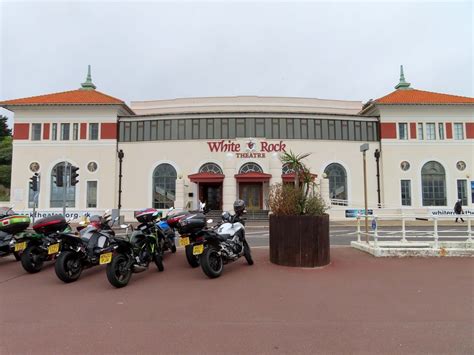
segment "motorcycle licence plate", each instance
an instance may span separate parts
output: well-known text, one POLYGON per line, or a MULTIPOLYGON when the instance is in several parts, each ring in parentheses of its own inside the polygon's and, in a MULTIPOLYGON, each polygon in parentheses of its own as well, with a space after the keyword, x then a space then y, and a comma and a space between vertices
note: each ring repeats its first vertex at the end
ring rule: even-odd
POLYGON ((107 264, 111 262, 112 258, 112 252, 108 252, 110 253, 105 253, 100 255, 100 259, 99 261, 100 265, 105 264, 107 264))
POLYGON ((204 245, 202 244, 198 244, 200 245, 195 245, 193 248, 193 255, 198 255, 202 254, 204 250, 204 245))
POLYGON ((48 255, 55 254, 59 252, 59 243, 57 243, 50 245, 48 248, 48 255))
POLYGON ((186 246, 190 244, 190 240, 189 237, 181 237, 179 240, 179 246, 186 246))
POLYGON ((14 249, 15 252, 22 251, 25 249, 26 249, 26 242, 22 242, 20 243, 16 243, 14 249))

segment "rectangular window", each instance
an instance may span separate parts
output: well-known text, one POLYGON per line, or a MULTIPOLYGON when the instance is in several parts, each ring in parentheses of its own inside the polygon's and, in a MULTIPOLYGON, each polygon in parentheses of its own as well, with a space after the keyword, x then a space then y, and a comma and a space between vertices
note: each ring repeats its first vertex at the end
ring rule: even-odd
POLYGON ((367 122, 363 121, 362 123, 361 121, 361 140, 363 141, 367 141, 368 136, 367 133, 367 122))
POLYGON ((178 138, 178 120, 174 119, 172 120, 170 120, 171 126, 171 139, 173 140, 177 140, 178 138))
POLYGON ((342 124, 340 120, 336 120, 335 123, 335 139, 337 140, 341 140, 342 138, 342 124))
POLYGON ((265 137, 265 119, 261 118, 257 118, 256 120, 255 118, 255 128, 256 126, 255 133, 255 137, 265 137))
POLYGON ((293 119, 294 134, 294 138, 297 139, 301 139, 301 120, 298 118, 297 118, 293 119))
POLYGON ((170 140, 171 138, 171 120, 164 120, 164 140, 170 140))
POLYGON ((231 139, 236 138, 236 119, 229 119, 229 138, 231 139))
POLYGON ((144 121, 138 121, 137 124, 137 141, 143 141, 144 139, 144 121))
POLYGON ((285 138, 291 139, 295 138, 294 135, 294 119, 286 119, 287 123, 287 137, 285 138))
POLYGON ((288 121, 284 118, 280 118, 279 121, 279 130, 280 138, 282 139, 286 139, 287 137, 287 132, 286 121, 288 121))
POLYGON ((87 208, 97 208, 97 181, 87 181, 87 208))
POLYGON ((207 120, 205 119, 200 119, 199 122, 200 120, 199 139, 206 139, 207 137, 207 120))
POLYGON ((435 140, 436 138, 436 128, 435 123, 426 123, 426 139, 429 140, 435 140))
POLYGON ((266 137, 268 139, 272 139, 272 119, 268 118, 267 118, 263 120, 265 120, 265 125, 264 130, 265 128, 264 135, 265 133, 264 137, 266 137))
POLYGON ((444 123, 438 123, 438 136, 440 140, 444 140, 444 123))
POLYGON ((193 131, 192 138, 195 139, 199 139, 199 119, 193 119, 193 131))
POLYGON ((361 139, 361 122, 359 121, 355 121, 355 139, 356 141, 360 141, 361 139))
POLYGON ((423 123, 418 123, 418 133, 417 131, 418 135, 418 139, 423 141, 424 137, 423 123))
POLYGON ((178 122, 178 139, 183 140, 185 139, 185 124, 186 120, 182 119, 179 119, 178 122))
POLYGON ((315 139, 315 126, 314 128, 315 121, 313 119, 309 119, 308 122, 308 138, 311 139, 315 139))
POLYGON ((192 139, 192 135, 193 129, 192 125, 193 123, 191 119, 186 119, 185 122, 185 127, 186 125, 185 132, 185 139, 188 140, 192 139))
POLYGON ((32 123, 32 130, 31 139, 35 141, 37 141, 41 140, 41 124, 34 123, 33 125, 32 123))
POLYGON ((328 135, 328 120, 322 120, 322 138, 323 140, 327 140, 329 136, 328 135))
POLYGON ((300 122, 301 130, 301 139, 308 139, 308 120, 306 119, 301 119, 301 124, 300 122))
POLYGON ((164 120, 158 120, 157 135, 157 140, 164 140, 164 120))
POLYGON ((53 123, 52 126, 52 132, 51 139, 53 140, 57 140, 57 123, 53 123))
POLYGON ((343 121, 341 122, 342 128, 342 140, 348 140, 348 121, 343 121))
POLYGON ((463 140, 464 138, 464 124, 462 123, 454 123, 454 139, 459 140, 463 140))
POLYGON ((125 142, 129 142, 131 138, 131 122, 125 122, 124 125, 124 140, 125 142))
POLYGON ((221 137, 224 138, 229 138, 229 120, 227 119, 221 119, 221 137))
POLYGON ((255 135, 255 119, 253 118, 247 118, 246 120, 245 118, 245 122, 246 128, 245 126, 246 137, 254 137, 255 135))
POLYGON ((213 139, 214 137, 214 124, 213 119, 207 119, 207 131, 206 138, 209 139, 213 139))
POLYGON ((398 127, 399 139, 402 140, 407 140, 408 138, 408 124, 406 123, 398 123, 398 127))
POLYGON ((354 141, 355 139, 355 121, 350 121, 348 122, 349 130, 349 140, 354 141))
POLYGON ((144 140, 146 141, 150 141, 151 137, 151 121, 144 121, 144 140))
POLYGON ((411 181, 409 180, 401 180, 401 198, 402 206, 411 206, 411 181))
POLYGON ((279 120, 275 118, 273 118, 272 121, 272 138, 274 139, 278 139, 280 138, 279 125, 279 120))
POLYGON ((457 192, 458 200, 461 200, 461 202, 463 206, 467 206, 468 204, 467 184, 467 180, 457 180, 457 192))
POLYGON ((329 134, 329 138, 330 140, 334 140, 335 138, 335 121, 333 120, 329 120, 328 123, 329 134))
POLYGON ((236 136, 239 137, 245 137, 245 119, 241 118, 237 118, 239 119, 236 119, 236 136))
MULTIPOLYGON (((120 122, 119 125, 119 140, 120 142, 124 142, 125 140, 124 141, 125 136, 124 132, 125 122, 120 122)), ((74 132, 74 125, 73 127, 73 132, 74 132)), ((73 137, 74 137, 74 133, 73 133, 73 137)))
MULTIPOLYGON (((90 123, 89 126, 89 140, 98 140, 99 138, 99 124, 97 123, 90 123)), ((135 140, 135 136, 134 135, 132 140, 135 140)))
POLYGON ((222 133, 221 132, 222 126, 221 119, 219 118, 215 118, 213 119, 214 125, 214 134, 213 139, 219 139, 222 137, 222 133))
POLYGON ((374 134, 374 122, 367 122, 368 138, 369 141, 375 141, 374 134))
POLYGON ((322 129, 321 120, 315 120, 315 138, 318 139, 322 139, 322 129))
POLYGON ((69 140, 70 132, 70 124, 68 123, 62 123, 61 126, 61 132, 60 139, 63 140, 69 140))
POLYGON ((131 142, 135 142, 137 139, 137 126, 138 124, 136 120, 135 122, 131 122, 131 127, 130 140, 131 142))
POLYGON ((72 139, 74 140, 78 140, 79 134, 78 136, 79 128, 79 124, 77 123, 73 123, 73 134, 72 139))

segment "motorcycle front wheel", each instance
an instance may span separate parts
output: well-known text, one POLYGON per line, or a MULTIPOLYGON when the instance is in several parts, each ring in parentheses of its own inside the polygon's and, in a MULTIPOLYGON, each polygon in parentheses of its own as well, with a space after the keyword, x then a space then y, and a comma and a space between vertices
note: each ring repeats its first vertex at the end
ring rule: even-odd
POLYGON ((243 243, 244 249, 244 256, 248 264, 249 265, 253 265, 254 263, 251 253, 251 249, 246 240, 245 239, 243 243))
POLYGON ((55 264, 55 272, 59 279, 66 283, 74 282, 79 278, 83 270, 83 266, 78 253, 72 251, 66 250, 68 251, 61 252, 55 264))
POLYGON ((195 268, 199 266, 200 264, 200 262, 199 257, 194 255, 193 252, 193 245, 190 244, 185 247, 185 250, 186 258, 189 264, 192 268, 195 268))
POLYGON ((35 273, 39 272, 42 268, 44 260, 43 259, 43 251, 36 245, 29 245, 24 251, 21 256, 21 263, 23 267, 27 272, 31 273, 35 273))
POLYGON ((106 271, 107 279, 114 287, 119 288, 126 286, 128 284, 132 274, 132 271, 130 267, 128 267, 128 258, 122 254, 118 254, 112 258, 112 260, 107 266, 106 271))
POLYGON ((223 261, 221 257, 216 249, 212 247, 209 247, 204 250, 203 254, 201 254, 200 259, 201 266, 204 273, 210 278, 217 278, 222 274, 223 270, 223 261))

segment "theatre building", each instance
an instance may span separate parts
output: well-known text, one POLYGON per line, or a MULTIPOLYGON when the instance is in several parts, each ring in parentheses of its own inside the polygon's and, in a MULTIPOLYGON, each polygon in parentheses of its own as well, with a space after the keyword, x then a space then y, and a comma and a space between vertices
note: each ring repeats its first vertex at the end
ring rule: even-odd
POLYGON ((29 188, 29 179, 34 172, 41 175, 38 211, 62 211, 64 190, 69 211, 92 211, 121 207, 121 212, 129 218, 133 210, 150 206, 162 209, 172 207, 196 209, 203 200, 211 210, 230 210, 234 199, 245 199, 249 210, 267 212, 269 189, 273 184, 293 181, 293 172, 279 161, 280 152, 312 153, 305 161, 316 178, 316 185, 325 199, 332 204, 331 214, 341 217, 345 209, 363 207, 363 164, 360 145, 368 142, 367 162, 368 196, 370 208, 407 209, 451 208, 459 197, 468 210, 473 204, 474 99, 413 89, 401 76, 395 91, 381 98, 367 102, 297 98, 244 96, 145 101, 137 101, 127 105, 123 101, 97 91, 89 75, 87 80, 76 90, 0 102, 1 106, 14 112, 14 131, 11 200, 17 210, 31 210, 34 194, 29 188), (79 182, 74 186, 56 187, 56 174, 59 166, 79 166, 79 182))

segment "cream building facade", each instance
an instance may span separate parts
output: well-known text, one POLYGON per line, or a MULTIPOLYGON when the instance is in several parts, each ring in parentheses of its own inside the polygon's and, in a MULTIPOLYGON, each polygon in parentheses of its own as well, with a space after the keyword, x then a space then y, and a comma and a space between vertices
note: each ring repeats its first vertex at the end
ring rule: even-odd
POLYGON ((362 208, 364 195, 361 144, 370 143, 367 156, 368 196, 370 208, 386 210, 451 209, 457 199, 461 199, 467 211, 473 207, 474 99, 412 89, 402 75, 395 91, 384 97, 369 102, 292 98, 243 96, 237 97, 196 98, 131 102, 130 107, 122 101, 97 91, 89 75, 86 82, 77 90, 28 98, 3 101, 0 105, 14 112, 14 131, 11 200, 17 210, 31 211, 35 193, 29 189, 29 180, 33 173, 40 173, 41 181, 37 210, 44 214, 61 212, 64 190, 70 215, 118 207, 129 220, 134 210, 146 207, 166 208, 171 207, 196 209, 203 200, 213 210, 230 210, 236 197, 244 199, 251 210, 267 212, 268 208, 268 193, 271 185, 292 180, 291 172, 281 165, 279 157, 282 150, 312 154, 306 159, 322 194, 333 205, 329 212, 335 217, 344 218, 347 210, 362 208), (65 162, 67 178, 72 166, 79 167, 79 182, 74 186, 56 186, 57 176, 65 162), (376 149, 380 154, 378 161, 374 156, 376 149))

